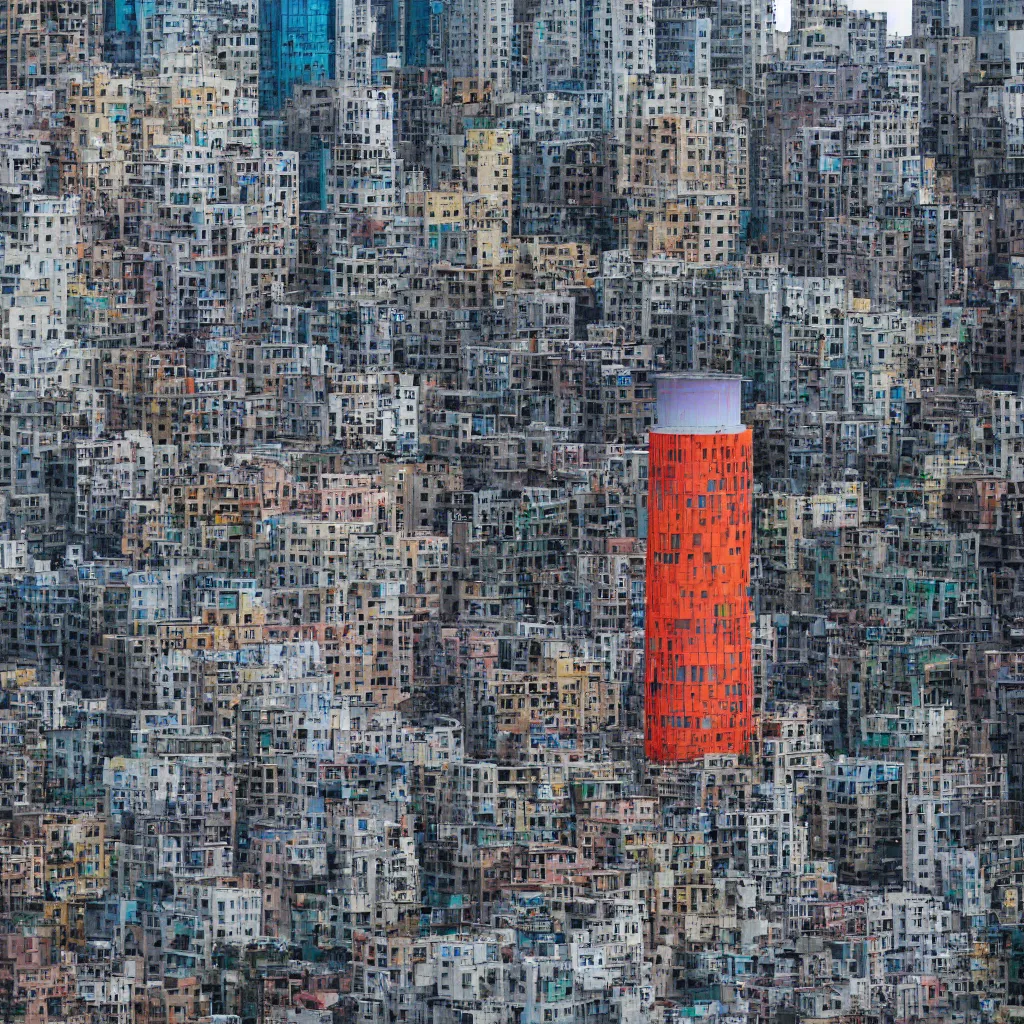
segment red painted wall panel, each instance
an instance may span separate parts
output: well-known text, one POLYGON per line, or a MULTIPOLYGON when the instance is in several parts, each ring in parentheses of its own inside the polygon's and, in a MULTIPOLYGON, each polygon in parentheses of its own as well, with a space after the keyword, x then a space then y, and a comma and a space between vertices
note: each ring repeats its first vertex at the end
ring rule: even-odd
POLYGON ((645 746, 648 758, 659 762, 690 761, 707 753, 746 752, 752 730, 752 681, 749 582, 750 571, 752 446, 750 430, 734 433, 686 434, 650 433, 645 668, 646 696, 645 746))

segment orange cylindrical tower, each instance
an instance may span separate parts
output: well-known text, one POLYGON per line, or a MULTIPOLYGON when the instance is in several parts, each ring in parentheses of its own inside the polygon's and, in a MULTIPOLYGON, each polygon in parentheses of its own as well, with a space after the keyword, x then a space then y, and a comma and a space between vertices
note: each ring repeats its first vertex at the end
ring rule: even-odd
POLYGON ((741 424, 741 378, 693 374, 671 374, 657 378, 657 427, 650 433, 647 572, 646 576, 645 745, 648 758, 661 762, 692 760, 707 753, 744 752, 752 732, 752 680, 749 581, 750 577, 752 433, 741 424))

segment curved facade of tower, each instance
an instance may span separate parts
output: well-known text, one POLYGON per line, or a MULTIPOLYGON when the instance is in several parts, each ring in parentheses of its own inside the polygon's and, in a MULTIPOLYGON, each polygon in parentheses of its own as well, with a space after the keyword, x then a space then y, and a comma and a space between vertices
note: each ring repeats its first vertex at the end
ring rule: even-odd
POLYGON ((750 595, 752 437, 741 421, 741 380, 729 377, 680 373, 657 378, 658 426, 650 433, 645 668, 646 698, 645 743, 647 758, 661 762, 693 760, 707 753, 745 752, 752 730, 752 685, 750 595))

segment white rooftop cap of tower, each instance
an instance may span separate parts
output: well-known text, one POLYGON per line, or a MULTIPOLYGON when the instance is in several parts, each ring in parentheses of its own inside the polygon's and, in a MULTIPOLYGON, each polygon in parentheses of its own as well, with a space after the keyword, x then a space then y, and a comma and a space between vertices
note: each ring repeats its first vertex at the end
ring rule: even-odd
POLYGON ((689 373, 675 373, 656 376, 657 424, 652 431, 658 433, 697 434, 734 433, 744 430, 741 417, 741 377, 728 375, 689 373))

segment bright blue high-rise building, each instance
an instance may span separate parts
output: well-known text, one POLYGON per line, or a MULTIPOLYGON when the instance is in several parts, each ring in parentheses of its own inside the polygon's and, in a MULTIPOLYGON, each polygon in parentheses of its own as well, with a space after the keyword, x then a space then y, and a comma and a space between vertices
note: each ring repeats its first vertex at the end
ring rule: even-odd
POLYGON ((404 37, 404 61, 407 66, 427 67, 429 62, 429 50, 432 0, 405 0, 404 37))
POLYGON ((280 111, 291 94, 295 83, 333 79, 335 72, 335 25, 336 9, 334 0, 268 0, 260 4, 260 109, 263 116, 280 111))
POLYGON ((137 0, 104 0, 104 59, 117 66, 138 65, 140 57, 140 44, 139 5, 137 0))

